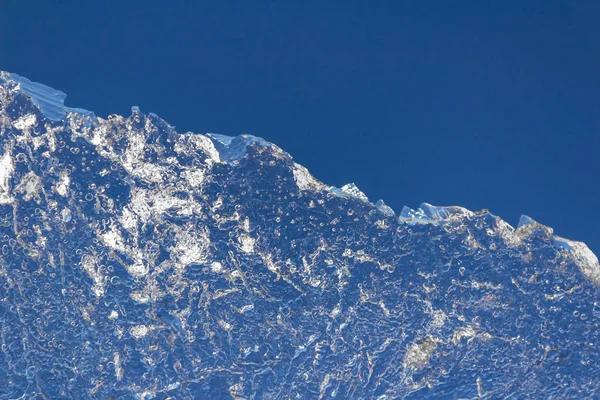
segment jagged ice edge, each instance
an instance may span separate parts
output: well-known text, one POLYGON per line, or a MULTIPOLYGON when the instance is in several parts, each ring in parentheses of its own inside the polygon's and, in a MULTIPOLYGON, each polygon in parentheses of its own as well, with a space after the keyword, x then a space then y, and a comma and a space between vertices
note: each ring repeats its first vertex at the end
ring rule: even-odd
MULTIPOLYGON (((18 89, 30 98, 33 103, 47 119, 56 122, 64 120, 71 115, 76 115, 85 119, 88 126, 95 125, 98 121, 95 113, 84 109, 67 107, 64 104, 67 95, 63 92, 12 73, 0 71, 0 79, 4 81, 11 80, 18 84, 18 89)), ((583 242, 572 241, 553 234, 552 228, 540 224, 524 214, 520 219, 516 230, 507 223, 502 221, 518 237, 523 238, 541 230, 551 239, 554 245, 571 253, 572 258, 584 275, 594 283, 600 286, 600 265, 596 256, 583 242)), ((434 206, 427 203, 423 203, 415 210, 405 206, 398 217, 399 221, 411 224, 434 224, 444 221, 471 217, 477 214, 460 206, 434 206)), ((266 147, 272 147, 271 143, 259 137, 247 134, 234 137, 213 133, 207 133, 218 153, 220 161, 231 164, 245 156, 247 146, 253 143, 266 147)), ((305 167, 295 163, 293 172, 298 186, 301 190, 327 190, 335 195, 343 197, 351 197, 370 204, 369 199, 353 182, 339 188, 325 185, 312 176, 305 167)), ((0 158, 0 190, 10 171, 9 160, 0 158)), ((378 210, 388 217, 395 217, 395 212, 380 199, 374 205, 378 210)), ((139 107, 132 107, 132 112, 139 112, 139 107)))

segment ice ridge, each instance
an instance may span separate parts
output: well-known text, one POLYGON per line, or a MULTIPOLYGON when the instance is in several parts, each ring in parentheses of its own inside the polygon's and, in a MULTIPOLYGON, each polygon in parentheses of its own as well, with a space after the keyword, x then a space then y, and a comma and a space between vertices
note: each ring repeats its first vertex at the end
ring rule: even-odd
MULTIPOLYGON (((70 113, 78 117, 89 117, 92 121, 97 121, 95 114, 90 111, 82 109, 65 107, 64 102, 67 95, 63 92, 13 73, 0 71, 0 78, 5 81, 13 81, 19 85, 12 90, 19 90, 30 98, 33 104, 39 108, 44 117, 52 121, 67 120, 70 113)), ((209 138, 218 155, 219 162, 234 163, 244 157, 249 146, 254 145, 265 148, 273 148, 280 153, 285 153, 276 146, 262 138, 247 134, 240 135, 235 137, 214 133, 208 133, 204 136, 209 138)), ((399 221, 424 224, 473 218, 474 212, 459 206, 435 206, 428 203, 422 203, 419 208, 413 209, 405 206, 398 217, 399 221)), ((584 243, 567 240, 560 237, 552 242, 556 245, 571 252, 582 269, 587 271, 586 276, 591 277, 600 276, 600 267, 596 257, 584 243)), ((368 198, 353 182, 339 188, 332 186, 327 186, 316 180, 307 172, 303 175, 308 175, 313 182, 311 190, 326 190, 337 196, 354 198, 362 202, 372 205, 386 216, 394 216, 394 211, 381 200, 374 204, 370 203, 368 198)), ((539 235, 545 236, 549 240, 553 238, 553 229, 536 222, 528 216, 522 215, 516 230, 504 221, 501 222, 522 241, 526 236, 539 235)), ((132 107, 133 115, 142 114, 138 107, 132 107)), ((600 279, 593 279, 599 285, 600 279)), ((303 166, 296 167, 306 170, 303 166)))

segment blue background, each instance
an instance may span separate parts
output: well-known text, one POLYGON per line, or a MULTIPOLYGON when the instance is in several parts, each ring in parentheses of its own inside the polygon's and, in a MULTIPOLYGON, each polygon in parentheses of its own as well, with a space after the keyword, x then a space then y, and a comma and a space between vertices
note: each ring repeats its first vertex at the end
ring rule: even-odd
POLYGON ((600 211, 597 156, 600 149, 600 1, 484 1, 462 2, 341 1, 293 2, 98 1, 1 1, 0 6, 0 67, 67 92, 67 105, 90 109, 103 117, 115 113, 129 115, 130 106, 137 105, 145 112, 155 112, 182 131, 215 132, 231 135, 250 133, 277 143, 323 182, 338 186, 353 181, 374 201, 382 197, 398 214, 404 204, 415 207, 424 201, 439 205, 462 205, 474 210, 486 207, 515 226, 521 213, 553 227, 558 235, 586 242, 600 254, 600 211))

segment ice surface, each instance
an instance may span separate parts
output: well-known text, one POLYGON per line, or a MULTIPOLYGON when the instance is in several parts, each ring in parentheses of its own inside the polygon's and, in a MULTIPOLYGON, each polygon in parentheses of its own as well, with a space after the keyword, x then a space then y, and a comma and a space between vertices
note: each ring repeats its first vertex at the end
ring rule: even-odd
POLYGON ((0 204, 7 204, 12 203, 13 200, 10 194, 10 180, 12 175, 14 171, 14 162, 10 153, 7 151, 0 159, 0 204))
POLYGON ((241 159, 246 154, 246 150, 248 146, 254 143, 265 147, 269 147, 272 145, 261 138, 250 135, 243 135, 236 137, 232 137, 224 135, 210 133, 206 135, 213 140, 215 147, 219 152, 221 160, 231 163, 232 162, 241 159))
POLYGON ((600 359, 600 265, 587 245, 556 236, 552 229, 524 215, 516 229, 486 210, 474 212, 461 207, 421 204, 416 210, 405 206, 398 216, 381 199, 374 204, 353 183, 337 188, 323 184, 277 146, 255 136, 181 133, 157 116, 134 107, 129 117, 96 118, 90 113, 63 107, 65 94, 13 74, 0 73, 0 398, 236 399, 561 398, 598 398, 600 359))
POLYGON ((385 214, 389 216, 394 216, 395 214, 392 208, 386 205, 384 201, 381 199, 374 203, 378 210, 385 214))
POLYGON ((60 91, 39 83, 31 81, 14 73, 8 74, 12 80, 19 83, 21 91, 30 97, 33 102, 38 106, 46 118, 53 121, 59 121, 63 119, 67 113, 74 113, 95 118, 94 113, 83 109, 75 108, 69 108, 64 106, 64 102, 67 96, 66 94, 60 91))
POLYGON ((368 197, 353 183, 349 183, 339 188, 332 186, 328 189, 333 193, 337 195, 342 197, 346 197, 350 196, 365 202, 368 202, 368 197))

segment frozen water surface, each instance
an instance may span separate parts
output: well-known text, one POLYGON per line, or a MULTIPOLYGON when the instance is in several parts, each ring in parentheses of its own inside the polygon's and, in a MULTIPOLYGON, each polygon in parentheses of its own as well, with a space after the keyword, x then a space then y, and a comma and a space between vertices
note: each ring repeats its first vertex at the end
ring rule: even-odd
POLYGON ((584 244, 557 237, 550 228, 524 216, 516 229, 486 210, 473 212, 460 207, 438 207, 425 203, 414 209, 405 207, 398 215, 381 200, 373 204, 353 183, 337 188, 323 184, 276 145, 250 135, 231 137, 215 134, 179 133, 155 114, 145 114, 135 107, 129 117, 96 118, 91 112, 64 107, 65 94, 13 74, 0 73, 0 398, 236 399, 564 398, 598 398, 600 361, 600 268, 596 257, 584 244))

